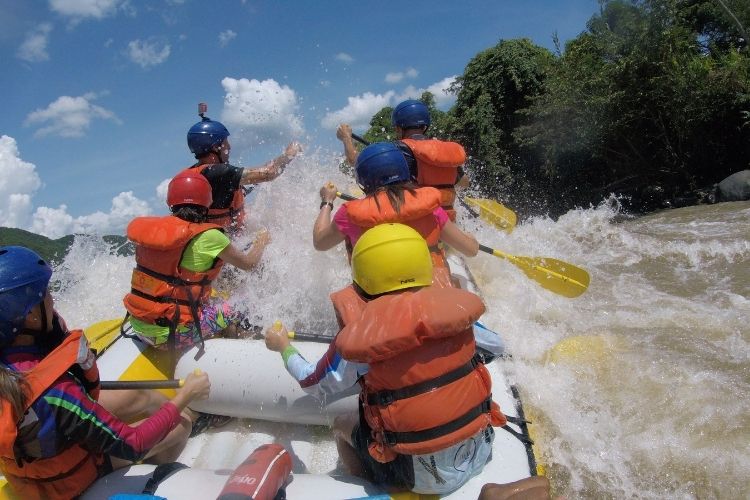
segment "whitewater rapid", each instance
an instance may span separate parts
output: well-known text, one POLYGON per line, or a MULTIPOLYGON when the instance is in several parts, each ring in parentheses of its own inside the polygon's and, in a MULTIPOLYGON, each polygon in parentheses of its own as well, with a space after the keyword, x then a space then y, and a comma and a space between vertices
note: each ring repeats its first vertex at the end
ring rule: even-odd
MULTIPOLYGON (((588 292, 574 300, 544 290, 509 263, 483 253, 468 262, 489 309, 483 321, 502 335, 514 358, 507 366, 534 421, 540 454, 556 493, 571 498, 746 498, 750 493, 747 475, 750 468, 750 371, 750 265, 750 202, 684 208, 634 219, 623 218, 614 199, 598 207, 572 211, 555 221, 543 217, 524 222, 508 236, 470 217, 459 206, 459 224, 485 244, 515 255, 554 257, 583 267, 592 275, 588 292), (573 352, 559 352, 572 339, 578 342, 573 352)), ((266 226, 273 235, 260 269, 251 273, 231 273, 232 304, 249 314, 257 325, 268 325, 277 319, 301 331, 335 334, 336 323, 327 294, 349 283, 349 271, 343 246, 323 254, 312 249, 312 225, 318 213, 320 186, 329 179, 344 191, 354 188, 352 180, 338 170, 339 156, 318 151, 296 158, 279 179, 258 186, 249 200, 249 231, 236 244, 247 245, 253 231, 266 226)), ((55 266, 56 305, 72 328, 125 315, 121 300, 128 289, 133 258, 116 256, 99 238, 78 236, 65 261, 55 266)), ((335 465, 335 449, 328 445, 320 467, 323 472, 335 465)))

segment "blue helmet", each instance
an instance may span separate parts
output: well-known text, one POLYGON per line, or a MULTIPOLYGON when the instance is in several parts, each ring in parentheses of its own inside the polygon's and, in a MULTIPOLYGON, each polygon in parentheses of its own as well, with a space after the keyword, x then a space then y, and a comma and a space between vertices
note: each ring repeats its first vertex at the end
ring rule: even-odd
POLYGON ((412 99, 404 101, 397 105, 393 111, 391 119, 393 126, 397 126, 405 129, 410 128, 429 127, 431 121, 428 107, 421 101, 412 99))
POLYGON ((407 162, 401 150, 393 142, 381 142, 371 144, 361 151, 356 159, 355 172, 356 180, 366 193, 370 193, 379 187, 396 183, 409 181, 411 177, 407 162))
POLYGON ((52 271, 46 262, 34 252, 24 247, 16 246, 5 246, 0 248, 0 346, 10 343, 19 333, 30 310, 44 299, 52 271))
POLYGON ((202 120, 191 127, 187 134, 187 141, 190 151, 198 158, 210 152, 212 147, 223 142, 230 134, 224 125, 218 121, 214 121, 206 117, 202 117, 202 120))

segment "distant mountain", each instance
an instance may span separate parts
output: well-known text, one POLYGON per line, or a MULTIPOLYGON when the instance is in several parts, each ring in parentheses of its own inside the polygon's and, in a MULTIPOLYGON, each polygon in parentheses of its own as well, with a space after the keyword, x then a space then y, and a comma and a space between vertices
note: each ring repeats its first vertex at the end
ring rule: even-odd
MULTIPOLYGON (((46 260, 58 262, 62 261, 67 254, 74 239, 74 235, 68 235, 54 240, 38 234, 15 228, 0 227, 0 245, 13 245, 24 246, 33 250, 46 260)), ((106 235, 101 238, 106 242, 116 251, 118 255, 131 255, 135 252, 132 243, 129 243, 126 237, 117 235, 106 235)))

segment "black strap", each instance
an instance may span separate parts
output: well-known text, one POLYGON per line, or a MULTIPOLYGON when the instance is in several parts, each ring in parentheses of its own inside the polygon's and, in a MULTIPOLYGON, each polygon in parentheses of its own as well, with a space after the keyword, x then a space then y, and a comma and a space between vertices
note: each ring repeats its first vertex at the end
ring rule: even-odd
MULTIPOLYGON (((521 430, 521 435, 525 439, 521 439, 516 432, 511 432, 511 434, 517 437, 524 444, 526 451, 530 474, 532 476, 537 476, 537 464, 532 445, 533 445, 528 428, 528 421, 526 420, 524 411, 519 392, 515 385, 511 385, 510 387, 513 398, 515 399, 518 415, 517 419, 512 419, 506 416, 507 420, 519 426, 521 430)), ((507 432, 510 429, 507 425, 503 427, 507 432)))
POLYGON ((179 299, 171 297, 160 297, 147 294, 136 289, 130 289, 132 294, 142 298, 156 302, 163 303, 171 303, 179 305, 187 306, 191 306, 190 300, 179 299))
POLYGON ((141 494, 154 495, 158 487, 162 482, 175 473, 188 467, 186 465, 178 462, 173 462, 171 463, 161 464, 156 467, 146 484, 141 494))
POLYGON ((208 284, 212 281, 206 276, 199 281, 191 281, 169 275, 162 274, 147 268, 137 263, 136 269, 141 272, 147 275, 155 278, 174 286, 191 286, 198 285, 202 286, 208 284))
POLYGON ((414 443, 432 440, 451 433, 462 428, 484 413, 489 413, 491 410, 491 397, 471 409, 463 415, 447 423, 432 428, 419 431, 401 432, 397 432, 383 431, 383 442, 389 446, 393 446, 400 443, 414 443))
MULTIPOLYGON (((529 438, 524 435, 523 434, 516 431, 507 425, 500 427, 514 436, 518 439, 525 445, 532 445, 533 441, 529 438)), ((506 418, 507 420, 507 415, 506 418)))
MULTIPOLYGON (((194 328, 197 329, 199 335, 200 341, 200 345, 199 352, 197 353, 196 360, 201 355, 205 348, 205 341, 203 337, 202 328, 200 318, 200 314, 198 308, 198 304, 192 295, 190 288, 187 288, 186 290, 190 304, 190 310, 194 324, 194 328)), ((201 286, 199 297, 203 295, 204 286, 201 286)))
MULTIPOLYGON (((138 337, 132 330, 132 328, 128 322, 128 327, 124 327, 128 320, 131 315, 129 311, 126 311, 126 314, 120 326, 120 335, 126 338, 130 338, 132 339, 138 337)), ((135 290, 131 289, 131 293, 135 292, 135 290)))
MULTIPOLYGON (((226 217, 233 218, 240 214, 242 210, 235 209, 231 208, 221 209, 226 211, 225 212, 209 214, 207 214, 207 220, 210 220, 224 218, 226 217)), ((252 187, 248 190, 244 195, 252 191, 252 187)), ((243 186, 243 193, 245 188, 243 186)))
POLYGON ((396 401, 413 397, 429 392, 437 388, 447 385, 468 375, 474 371, 480 362, 480 358, 475 355, 470 361, 453 370, 432 379, 399 389, 381 391, 367 395, 367 405, 383 406, 387 406, 396 401))

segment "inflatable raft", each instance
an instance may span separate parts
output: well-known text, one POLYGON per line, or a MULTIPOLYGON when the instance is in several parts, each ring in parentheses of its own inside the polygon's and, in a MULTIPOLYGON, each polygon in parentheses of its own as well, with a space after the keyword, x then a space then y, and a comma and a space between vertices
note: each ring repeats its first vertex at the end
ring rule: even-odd
MULTIPOLYGON (((203 352, 195 348, 185 353, 177 361, 168 353, 151 349, 139 341, 119 335, 120 320, 107 320, 87 329, 86 334, 98 353, 101 380, 162 380, 182 378, 197 367, 210 374, 212 389, 209 400, 194 403, 192 408, 197 411, 239 417, 225 427, 211 429, 190 440, 177 461, 189 467, 169 471, 149 465, 136 465, 116 471, 96 482, 82 498, 99 499, 122 493, 139 494, 156 477, 165 476, 150 492, 171 499, 205 499, 218 497, 234 472, 240 471, 236 481, 250 481, 240 473, 244 460, 258 447, 271 443, 282 444, 293 459, 291 477, 287 479, 286 494, 289 499, 420 498, 438 498, 413 493, 389 494, 359 478, 344 475, 337 468, 335 447, 328 427, 336 415, 356 410, 356 387, 351 394, 322 403, 304 393, 286 371, 278 354, 267 350, 262 340, 209 339, 203 352)), ((475 500, 484 483, 508 483, 535 475, 537 468, 518 392, 509 383, 503 371, 503 359, 499 358, 488 365, 493 381, 493 398, 511 420, 505 428, 496 428, 492 458, 481 473, 455 492, 442 498, 475 500)), ((295 341, 295 345, 308 360, 317 360, 328 347, 325 343, 295 341)), ((466 267, 453 264, 464 287, 473 288, 466 267)), ((7 498, 7 489, 0 489, 0 498, 7 498)))

